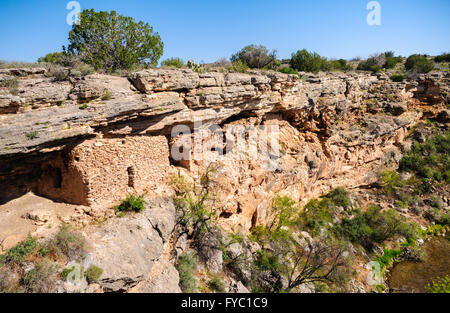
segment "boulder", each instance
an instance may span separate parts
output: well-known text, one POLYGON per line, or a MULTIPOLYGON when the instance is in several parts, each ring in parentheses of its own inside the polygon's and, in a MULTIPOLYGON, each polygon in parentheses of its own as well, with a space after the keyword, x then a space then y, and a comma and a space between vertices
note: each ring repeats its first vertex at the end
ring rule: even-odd
POLYGON ((163 239, 143 213, 139 214, 129 214, 122 218, 115 218, 108 220, 102 228, 94 231, 86 236, 86 240, 90 245, 87 255, 83 262, 84 268, 94 265, 101 267, 104 270, 99 283, 105 291, 114 292, 122 292, 127 290, 134 286, 145 278, 150 271, 155 261, 157 261, 163 252, 163 239))

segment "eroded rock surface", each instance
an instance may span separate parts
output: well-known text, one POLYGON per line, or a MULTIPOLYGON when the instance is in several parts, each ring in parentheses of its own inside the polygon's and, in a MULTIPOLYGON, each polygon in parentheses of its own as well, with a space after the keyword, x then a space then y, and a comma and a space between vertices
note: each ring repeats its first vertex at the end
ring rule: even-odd
MULTIPOLYGON (((370 185, 377 181, 381 170, 396 165, 408 144, 406 137, 410 129, 422 119, 431 118, 448 126, 449 73, 439 72, 398 83, 391 82, 387 74, 348 73, 322 74, 301 73, 303 77, 272 72, 230 73, 197 73, 190 70, 145 70, 121 77, 96 74, 60 82, 48 77, 45 69, 9 69, 0 71, 0 80, 17 80, 17 89, 0 88, 0 186, 0 205, 32 190, 55 200, 81 205, 77 212, 91 216, 112 206, 129 194, 149 194, 145 212, 107 220, 101 227, 90 227, 85 236, 91 244, 84 264, 85 268, 95 264, 105 270, 99 282, 85 287, 90 291, 179 292, 178 277, 171 258, 164 253, 172 248, 178 256, 187 246, 186 241, 170 242, 175 222, 175 208, 170 199, 160 195, 170 190, 169 180, 172 175, 183 175, 194 180, 214 158, 217 168, 216 208, 221 226, 246 231, 266 222, 272 197, 276 194, 287 195, 302 204, 339 186, 353 188, 370 185), (200 130, 207 135, 201 141, 224 151, 226 142, 209 134, 209 126, 216 124, 223 131, 229 126, 278 126, 281 151, 276 157, 276 169, 267 170, 273 165, 261 160, 240 160, 217 157, 214 151, 203 151, 201 160, 188 159, 178 162, 171 156, 171 149, 181 142, 191 142, 194 136, 184 134, 171 139, 173 126, 184 125, 192 131, 196 122, 202 122, 200 130)), ((204 238, 204 249, 200 251, 212 272, 220 272, 223 266, 222 251, 214 238, 204 238)), ((237 266, 234 270, 237 282, 232 283, 231 290, 246 292, 244 285, 250 278, 246 268, 237 266)), ((49 219, 38 212, 28 212, 23 217, 39 224, 49 223, 49 219)), ((226 252, 233 258, 241 254, 243 247, 233 244, 226 252)), ((267 273, 266 281, 270 284, 283 284, 279 277, 274 277, 267 273)), ((13 234, 9 234, 2 247, 9 246, 13 234)), ((303 286, 302 292, 311 292, 315 286, 303 286)), ((251 247, 245 247, 246 253, 253 253, 251 247)))

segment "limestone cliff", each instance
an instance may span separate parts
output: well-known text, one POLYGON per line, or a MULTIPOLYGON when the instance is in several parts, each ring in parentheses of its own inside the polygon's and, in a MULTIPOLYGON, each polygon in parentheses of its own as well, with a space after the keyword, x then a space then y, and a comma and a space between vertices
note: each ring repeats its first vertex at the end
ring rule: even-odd
MULTIPOLYGON (((151 202, 170 196, 169 179, 178 173, 193 178, 209 164, 208 157, 211 151, 205 152, 202 160, 189 159, 178 162, 171 157, 172 147, 183 140, 192 141, 191 135, 171 137, 173 126, 184 125, 193 130, 195 121, 202 121, 202 130, 207 131, 212 124, 224 129, 230 125, 259 126, 278 125, 281 151, 276 157, 278 165, 275 171, 267 171, 266 164, 259 160, 232 160, 221 158, 217 159, 218 181, 216 209, 222 226, 247 231, 256 225, 265 223, 272 197, 276 194, 288 195, 302 204, 339 186, 350 189, 373 184, 377 181, 381 170, 397 164, 402 152, 408 145, 405 136, 410 128, 424 118, 438 118, 443 123, 449 123, 449 73, 436 73, 399 83, 392 82, 386 74, 349 73, 321 74, 302 73, 301 77, 273 72, 229 73, 215 72, 199 73, 188 70, 145 70, 122 77, 97 74, 57 82, 46 74, 46 69, 0 69, 0 81, 15 79, 19 85, 14 95, 6 88, 0 88, 0 205, 31 191, 50 199, 80 206, 80 211, 65 220, 74 221, 90 216, 109 216, 104 213, 128 194, 147 194, 151 202)), ((97 243, 88 256, 86 264, 104 262, 108 264, 101 284, 104 291, 147 290, 161 290, 157 282, 158 270, 169 268, 165 273, 173 276, 173 267, 166 266, 168 251, 176 248, 168 238, 173 228, 173 206, 168 199, 163 204, 149 205, 150 209, 143 220, 128 218, 117 223, 109 221, 106 230, 92 231, 88 236, 97 243), (118 241, 118 233, 136 224, 149 234, 130 234, 118 241), (126 241, 139 241, 145 248, 138 252, 132 246, 122 251, 126 241), (131 255, 137 262, 134 267, 119 268, 119 263, 128 264, 131 255)), ((213 143, 213 148, 223 151, 227 142, 213 143)))

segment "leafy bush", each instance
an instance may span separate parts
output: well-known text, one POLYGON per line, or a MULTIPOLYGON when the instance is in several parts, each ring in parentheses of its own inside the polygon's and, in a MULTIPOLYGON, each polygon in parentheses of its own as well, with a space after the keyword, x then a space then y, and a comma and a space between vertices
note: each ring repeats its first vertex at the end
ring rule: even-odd
POLYGON ((320 201, 316 199, 311 200, 304 208, 300 214, 296 223, 299 227, 308 229, 312 236, 316 236, 320 234, 322 228, 326 229, 330 228, 329 224, 333 222, 332 214, 335 212, 337 207, 342 207, 346 209, 350 208, 351 204, 347 191, 342 188, 337 188, 322 198, 320 201))
POLYGON ((300 77, 300 74, 295 70, 289 67, 283 67, 279 69, 279 72, 287 74, 294 74, 300 77))
MULTIPOLYGON (((15 246, 9 250, 8 251, 2 258, 5 263, 13 262, 15 263, 19 263, 23 261, 25 257, 31 254, 35 251, 38 246, 38 244, 37 239, 32 237, 28 235, 27 239, 26 239, 15 246)), ((0 260, 0 264, 2 263, 0 260)))
POLYGON ((366 212, 357 211, 356 215, 350 219, 344 219, 339 230, 348 238, 353 242, 359 243, 367 249, 371 249, 375 243, 381 243, 392 238, 396 235, 401 235, 407 238, 415 238, 417 235, 417 228, 403 222, 397 212, 391 209, 383 212, 380 207, 374 206, 370 206, 366 212))
POLYGON ((121 212, 128 212, 133 211, 138 213, 144 210, 145 206, 145 201, 143 197, 141 196, 138 197, 133 195, 129 195, 118 207, 117 210, 121 212))
POLYGON ((295 205, 295 202, 291 198, 287 197, 282 197, 277 194, 272 201, 272 207, 270 220, 268 228, 271 230, 285 226, 290 226, 294 221, 294 215, 298 210, 295 205))
POLYGON ((276 61, 276 50, 270 51, 263 45, 256 45, 252 44, 245 47, 235 54, 233 54, 230 60, 234 63, 235 62, 240 61, 246 65, 250 68, 254 68, 261 69, 269 66, 276 61))
POLYGON ((102 101, 103 99, 104 101, 112 99, 112 95, 110 91, 108 90, 106 90, 102 97, 102 101))
POLYGON ((233 72, 247 73, 245 72, 247 72, 249 68, 248 67, 243 61, 239 60, 232 62, 230 66, 227 67, 227 69, 233 72))
POLYGON ((442 278, 440 277, 428 284, 426 288, 430 293, 450 293, 450 276, 446 274, 446 276, 442 278))
POLYGON ((47 69, 46 76, 49 77, 54 77, 56 81, 61 81, 66 80, 69 76, 76 77, 80 77, 84 76, 89 75, 95 72, 94 68, 92 66, 81 61, 80 57, 70 54, 66 51, 60 52, 50 53, 45 56, 38 59, 38 63, 44 63, 47 69))
POLYGON ((95 70, 91 65, 83 63, 79 63, 75 64, 71 70, 70 69, 69 75, 75 77, 81 77, 93 74, 95 71, 95 70))
POLYGON ((328 194, 325 196, 328 198, 333 202, 334 206, 340 206, 344 208, 345 209, 347 209, 351 207, 351 203, 348 192, 345 188, 339 187, 332 191, 328 194))
POLYGON ((406 77, 402 74, 395 74, 391 76, 391 80, 395 82, 403 82, 405 78, 406 77))
POLYGON ((316 53, 311 53, 304 49, 292 54, 290 62, 291 69, 292 68, 299 71, 312 72, 317 72, 321 70, 326 70, 328 67, 327 60, 316 53))
POLYGON ((258 250, 256 254, 256 257, 254 261, 255 266, 260 270, 265 271, 271 271, 275 272, 279 271, 282 266, 280 262, 279 257, 276 253, 270 253, 269 251, 265 250, 258 250))
POLYGON ((194 257, 190 254, 185 254, 181 255, 176 265, 176 267, 179 273, 180 286, 183 292, 190 293, 195 291, 197 287, 197 284, 193 274, 196 268, 196 262, 194 257))
POLYGON ((26 292, 39 293, 47 293, 54 292, 56 279, 56 273, 58 269, 58 265, 54 263, 47 259, 45 259, 37 263, 36 263, 33 269, 26 273, 23 279, 23 284, 25 288, 26 292))
POLYGON ((7 79, 0 81, 0 87, 7 88, 10 94, 14 95, 18 95, 19 91, 18 89, 19 83, 19 81, 15 78, 11 78, 13 79, 7 79))
POLYGON ((395 68, 395 67, 398 63, 402 62, 402 58, 398 57, 386 57, 386 59, 385 63, 383 67, 386 69, 391 69, 395 68))
POLYGON ((183 60, 182 60, 179 58, 171 58, 169 59, 165 59, 167 60, 162 61, 161 66, 167 67, 182 68, 184 64, 183 60))
POLYGON ((384 249, 383 254, 382 256, 377 257, 376 261, 377 260, 380 263, 381 269, 391 266, 392 262, 399 256, 401 255, 402 251, 393 249, 394 250, 384 249))
POLYGON ((386 58, 384 54, 379 54, 373 56, 369 58, 365 61, 360 62, 358 65, 357 70, 370 71, 374 73, 380 72, 384 66, 386 62, 386 58))
POLYGON ((433 70, 434 68, 434 63, 432 60, 428 59, 426 55, 415 54, 410 56, 409 56, 406 61, 405 66, 406 70, 416 70, 420 73, 427 73, 433 70))
POLYGON ((85 275, 86 277, 89 282, 93 282, 98 281, 103 273, 103 269, 97 266, 93 265, 92 265, 86 270, 85 275))
POLYGON ((42 67, 42 65, 38 63, 28 62, 9 61, 6 61, 0 60, 0 69, 9 68, 31 68, 42 67))
POLYGON ((422 143, 415 142, 412 146, 410 152, 404 155, 400 161, 399 170, 412 172, 421 179, 420 192, 426 192, 430 191, 430 186, 435 182, 442 182, 440 181, 450 182, 450 132, 447 131, 444 135, 437 135, 426 140, 426 142, 422 143))
POLYGON ((401 180, 399 175, 394 171, 383 171, 381 175, 381 181, 382 187, 385 193, 389 196, 390 196, 402 187, 403 183, 401 180))
POLYGON ((201 239, 202 236, 211 231, 216 226, 212 223, 216 218, 216 211, 209 205, 215 200, 211 192, 212 184, 214 183, 212 175, 216 170, 213 166, 208 166, 205 173, 200 178, 200 184, 189 184, 185 181, 184 176, 173 177, 171 183, 175 191, 175 196, 174 200, 177 212, 177 222, 194 241, 201 239))
POLYGON ((119 69, 132 69, 139 65, 156 65, 163 52, 163 43, 158 33, 154 33, 152 27, 147 23, 141 22, 135 22, 133 18, 119 15, 114 11, 109 12, 101 11, 96 13, 94 9, 88 10, 84 9, 79 16, 79 23, 73 25, 72 29, 69 34, 69 40, 68 53, 79 56, 82 61, 95 67, 95 69, 104 69, 112 72, 119 69))
POLYGON ((45 56, 38 59, 38 63, 49 63, 58 64, 64 66, 69 66, 69 64, 70 54, 64 51, 62 52, 47 53, 45 56))
POLYGON ((63 223, 60 228, 53 238, 43 245, 43 248, 47 251, 47 254, 52 254, 56 257, 62 256, 69 260, 77 260, 81 259, 84 255, 84 251, 85 241, 83 236, 77 232, 73 230, 70 225, 63 223))
POLYGON ((225 293, 226 291, 226 286, 219 277, 215 277, 209 281, 208 286, 213 290, 220 293, 225 293))
POLYGON ((450 62, 450 53, 444 53, 440 55, 435 57, 434 60, 434 61, 438 63, 445 62, 450 62))
POLYGON ((340 60, 332 60, 328 61, 330 69, 336 71, 343 71, 345 72, 353 70, 353 66, 343 59, 338 59, 340 60))
POLYGON ((68 79, 69 77, 69 70, 62 66, 57 64, 49 64, 47 67, 47 72, 44 74, 48 77, 53 77, 55 81, 63 81, 68 79))

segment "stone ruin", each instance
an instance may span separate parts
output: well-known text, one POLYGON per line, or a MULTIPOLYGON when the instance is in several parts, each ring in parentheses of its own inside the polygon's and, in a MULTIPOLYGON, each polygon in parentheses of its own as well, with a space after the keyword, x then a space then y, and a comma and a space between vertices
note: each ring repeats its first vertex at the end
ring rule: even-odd
POLYGON ((139 136, 127 137, 122 138, 94 139, 86 140, 69 151, 60 153, 58 158, 41 164, 42 173, 37 185, 38 193, 52 199, 68 203, 83 205, 90 205, 112 203, 119 200, 127 194, 142 193, 153 185, 160 183, 169 167, 167 139, 163 136, 139 136))

